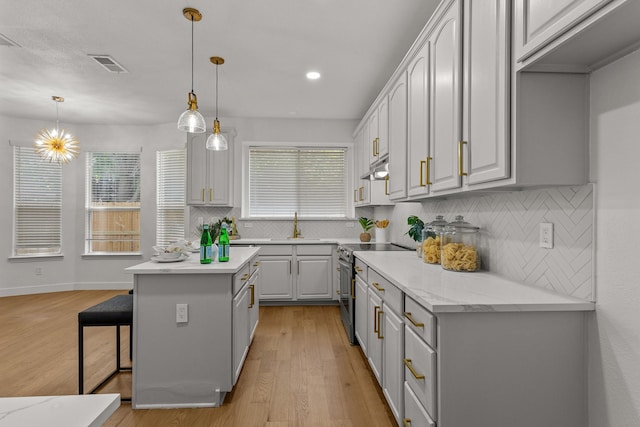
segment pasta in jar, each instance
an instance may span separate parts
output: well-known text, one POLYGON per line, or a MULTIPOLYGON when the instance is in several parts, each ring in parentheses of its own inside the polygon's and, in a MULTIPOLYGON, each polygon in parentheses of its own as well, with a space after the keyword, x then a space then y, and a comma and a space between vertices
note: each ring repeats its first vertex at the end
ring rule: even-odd
POLYGON ((466 245, 462 243, 447 243, 442 248, 442 267, 448 270, 459 271, 476 271, 479 269, 480 265, 478 254, 476 248, 470 245, 466 245))
POLYGON ((423 261, 427 263, 434 264, 440 264, 441 255, 440 240, 440 236, 434 237, 429 237, 423 241, 423 261))

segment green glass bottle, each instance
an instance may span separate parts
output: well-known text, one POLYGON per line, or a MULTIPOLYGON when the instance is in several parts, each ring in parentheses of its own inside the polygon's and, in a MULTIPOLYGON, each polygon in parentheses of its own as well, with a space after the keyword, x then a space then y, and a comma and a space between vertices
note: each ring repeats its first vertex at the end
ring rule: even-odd
POLYGON ((212 261, 212 239, 209 231, 209 227, 208 223, 203 225, 203 230, 200 243, 200 264, 210 264, 212 261))
POLYGON ((220 234, 218 241, 218 262, 229 262, 229 252, 230 246, 228 233, 227 229, 227 225, 223 223, 221 227, 220 234))

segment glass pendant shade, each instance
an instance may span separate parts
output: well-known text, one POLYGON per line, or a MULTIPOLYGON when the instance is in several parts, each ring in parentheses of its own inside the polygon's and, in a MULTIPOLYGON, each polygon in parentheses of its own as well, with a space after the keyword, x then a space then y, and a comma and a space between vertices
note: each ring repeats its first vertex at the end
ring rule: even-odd
POLYGON ((207 138, 206 145, 206 149, 216 151, 223 151, 228 149, 228 143, 225 136, 220 133, 220 122, 216 119, 214 122, 214 130, 212 134, 207 138))
POLYGON ((178 129, 185 132, 194 133, 204 133, 206 129, 205 119, 197 109, 197 98, 194 92, 189 92, 189 107, 186 111, 182 113, 178 120, 178 129))

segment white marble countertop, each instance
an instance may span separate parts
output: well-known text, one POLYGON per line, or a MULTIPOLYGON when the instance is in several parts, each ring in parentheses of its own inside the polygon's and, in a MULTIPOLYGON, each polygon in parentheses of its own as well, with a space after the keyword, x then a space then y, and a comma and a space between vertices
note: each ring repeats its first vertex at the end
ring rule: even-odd
POLYGON ((546 289, 521 284, 487 272, 455 272, 443 270, 440 265, 425 264, 413 251, 399 252, 376 252, 355 251, 356 256, 426 308, 435 313, 441 312, 526 311, 595 311, 595 303, 559 294, 546 289))
POLYGON ((321 244, 325 245, 330 244, 357 243, 361 242, 357 238, 342 237, 336 238, 303 238, 292 239, 294 238, 244 238, 233 240, 231 241, 231 245, 269 245, 267 244, 276 245, 306 245, 321 244))
POLYGON ((200 264, 199 259, 199 254, 193 252, 188 259, 178 262, 161 262, 149 261, 129 267, 124 270, 128 273, 137 274, 233 274, 237 272, 252 258, 258 253, 260 247, 232 247, 230 250, 230 258, 228 262, 220 262, 216 260, 210 264, 200 264))
POLYGON ((90 395, 43 396, 14 397, 0 398, 0 427, 41 427, 94 427, 101 426, 115 411, 120 405, 120 394, 92 394, 90 395))

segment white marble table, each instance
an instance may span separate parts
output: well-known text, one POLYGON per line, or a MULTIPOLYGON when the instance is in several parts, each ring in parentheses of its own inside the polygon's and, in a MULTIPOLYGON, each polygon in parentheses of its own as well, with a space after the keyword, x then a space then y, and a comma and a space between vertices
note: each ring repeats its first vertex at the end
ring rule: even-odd
POLYGON ((37 396, 0 398, 0 427, 93 427, 101 426, 115 411, 120 405, 120 394, 93 394, 91 395, 37 396))

